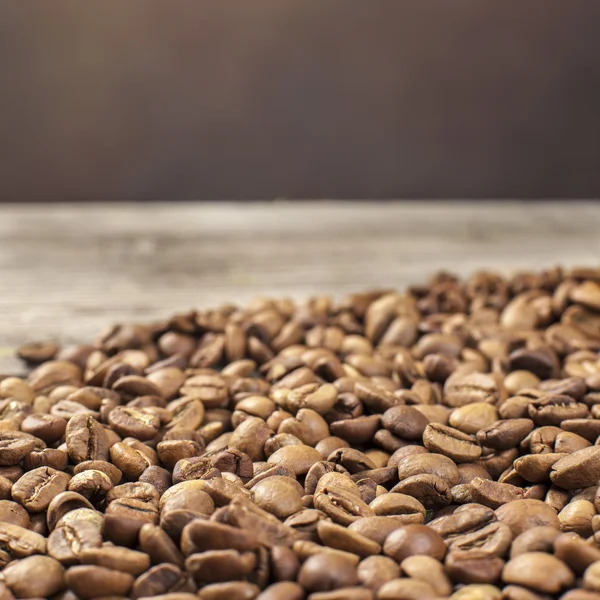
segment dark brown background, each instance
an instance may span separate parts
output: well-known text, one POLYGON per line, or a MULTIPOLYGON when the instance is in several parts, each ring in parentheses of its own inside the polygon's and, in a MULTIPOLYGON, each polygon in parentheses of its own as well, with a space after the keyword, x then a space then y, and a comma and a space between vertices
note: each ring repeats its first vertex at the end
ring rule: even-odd
POLYGON ((596 0, 189 0, 51 0, 3 0, 0 17, 0 200, 159 199, 289 197, 521 197, 600 196, 600 2, 596 0))

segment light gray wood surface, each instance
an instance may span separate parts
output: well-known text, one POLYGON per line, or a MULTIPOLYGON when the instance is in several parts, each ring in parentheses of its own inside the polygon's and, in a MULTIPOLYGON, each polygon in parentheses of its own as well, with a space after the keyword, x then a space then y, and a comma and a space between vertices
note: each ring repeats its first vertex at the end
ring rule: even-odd
POLYGON ((465 275, 486 267, 506 273, 520 269, 537 269, 554 265, 597 265, 600 254, 600 204, 592 202, 419 202, 392 203, 292 202, 256 203, 189 203, 65 205, 0 205, 0 372, 16 372, 22 367, 12 356, 15 346, 30 340, 53 339, 65 343, 90 340, 107 324, 119 321, 151 321, 191 307, 208 307, 230 301, 242 303, 257 295, 286 296, 301 299, 313 293, 340 296, 349 291, 379 286, 401 287, 424 281, 432 271, 443 268, 465 275))

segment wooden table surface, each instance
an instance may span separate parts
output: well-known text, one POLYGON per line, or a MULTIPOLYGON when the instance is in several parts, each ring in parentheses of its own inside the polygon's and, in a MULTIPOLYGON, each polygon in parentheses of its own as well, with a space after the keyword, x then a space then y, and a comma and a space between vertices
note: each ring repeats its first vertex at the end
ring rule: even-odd
POLYGON ((104 326, 117 321, 151 321, 191 307, 210 307, 226 301, 242 303, 257 295, 286 296, 301 299, 314 293, 338 296, 350 291, 379 286, 402 288, 408 284, 424 281, 432 271, 443 268, 465 275, 486 267, 505 273, 519 269, 537 269, 554 265, 597 265, 600 254, 600 202, 409 202, 392 203, 364 202, 184 203, 63 205, 0 205, 0 372, 18 372, 23 368, 13 356, 15 346, 30 340, 53 339, 66 343, 91 340, 104 326))

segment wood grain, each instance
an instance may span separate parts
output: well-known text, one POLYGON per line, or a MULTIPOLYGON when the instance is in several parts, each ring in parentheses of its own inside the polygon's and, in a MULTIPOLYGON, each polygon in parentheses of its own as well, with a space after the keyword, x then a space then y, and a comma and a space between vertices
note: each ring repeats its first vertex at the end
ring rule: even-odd
POLYGON ((402 287, 425 280, 432 271, 443 268, 465 275, 486 267, 506 273, 518 269, 537 269, 554 265, 596 265, 600 254, 600 204, 592 202, 526 202, 446 203, 442 202, 360 203, 329 202, 287 203, 286 202, 246 204, 226 203, 182 204, 4 205, 0 209, 0 372, 19 371, 21 365, 11 357, 14 347, 26 341, 54 338, 62 343, 91 340, 107 324, 117 321, 151 321, 191 307, 208 307, 225 302, 244 302, 256 295, 283 296, 301 299, 311 294, 340 294, 376 286, 402 287))

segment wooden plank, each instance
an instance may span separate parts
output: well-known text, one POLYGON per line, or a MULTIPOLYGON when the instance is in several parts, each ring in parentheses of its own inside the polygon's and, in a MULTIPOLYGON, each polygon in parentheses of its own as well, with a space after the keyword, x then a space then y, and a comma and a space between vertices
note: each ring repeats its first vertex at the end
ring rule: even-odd
POLYGON ((209 307, 224 302, 244 303, 255 295, 288 296, 299 300, 311 294, 341 295, 350 291, 379 286, 403 287, 424 280, 432 271, 443 268, 465 275, 486 267, 504 272, 519 269, 537 269, 554 265, 597 264, 600 248, 600 204, 592 202, 549 203, 545 202, 400 202, 321 202, 295 203, 278 202, 249 204, 223 203, 192 204, 188 203, 61 205, 4 205, 0 211, 0 372, 17 370, 19 364, 7 357, 20 342, 53 338, 63 343, 88 340, 113 321, 150 321, 190 307, 209 307))

